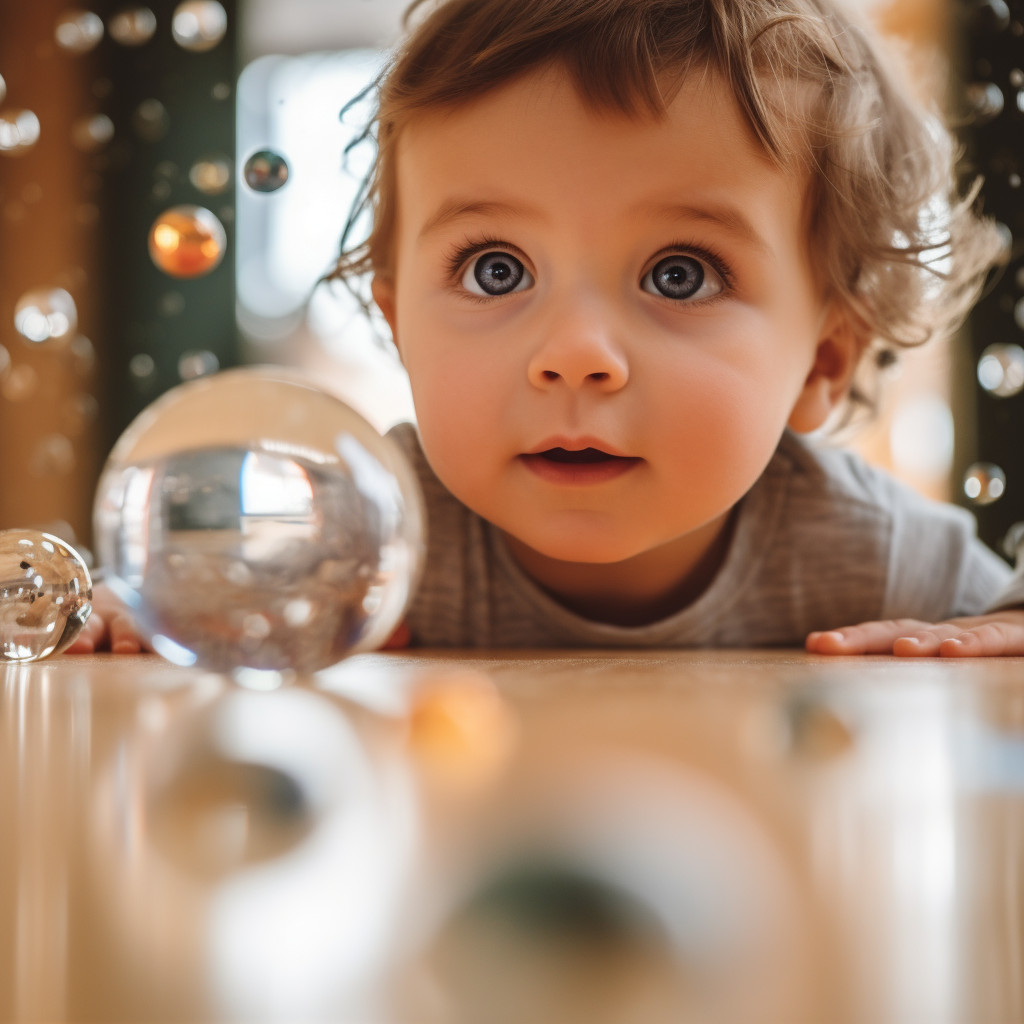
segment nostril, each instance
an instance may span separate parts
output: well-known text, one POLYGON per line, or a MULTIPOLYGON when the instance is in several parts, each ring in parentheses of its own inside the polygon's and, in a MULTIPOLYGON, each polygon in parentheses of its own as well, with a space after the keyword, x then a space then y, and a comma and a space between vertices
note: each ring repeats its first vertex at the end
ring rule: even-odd
POLYGON ((595 372, 588 375, 591 379, 597 382, 602 382, 607 380, 610 376, 608 372, 595 372))
POLYGON ((559 375, 556 371, 544 370, 543 373, 544 378, 549 381, 553 381, 559 379, 559 375))

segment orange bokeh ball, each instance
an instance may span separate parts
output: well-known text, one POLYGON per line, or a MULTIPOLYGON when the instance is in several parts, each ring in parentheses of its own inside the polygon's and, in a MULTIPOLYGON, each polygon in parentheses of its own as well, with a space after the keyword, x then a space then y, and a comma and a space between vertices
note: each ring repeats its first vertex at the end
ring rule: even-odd
POLYGON ((205 208, 191 205, 180 205, 166 210, 155 220, 149 234, 149 251, 154 264, 169 276, 180 278, 194 278, 207 274, 220 264, 226 250, 226 235, 223 226, 214 214, 205 208))

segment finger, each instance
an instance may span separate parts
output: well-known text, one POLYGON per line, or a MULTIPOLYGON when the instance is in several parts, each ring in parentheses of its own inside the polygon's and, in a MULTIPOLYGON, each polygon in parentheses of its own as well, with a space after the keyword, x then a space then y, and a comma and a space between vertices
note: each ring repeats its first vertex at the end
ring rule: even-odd
POLYGON ((106 622, 102 616, 93 611, 89 617, 75 641, 66 649, 66 653, 73 654, 85 654, 94 653, 102 644, 106 636, 106 622))
POLYGON ((113 653, 122 654, 132 654, 141 652, 142 644, 134 620, 127 614, 122 613, 112 616, 110 623, 110 648, 113 653))
POLYGON ((934 657, 939 654, 940 646, 943 641, 959 634, 962 630, 961 626, 948 622, 933 625, 924 630, 910 631, 906 635, 898 637, 893 643, 893 654, 900 657, 934 657))
POLYGON ((943 642, 940 648, 940 655, 944 657, 968 657, 1019 656, 1024 655, 1024 626, 1017 623, 996 621, 983 624, 964 632, 959 633, 943 642))
POLYGON ((932 624, 916 620, 903 619, 868 622, 835 630, 811 633, 806 640, 806 649, 813 653, 832 655, 887 654, 892 652, 894 643, 898 638, 930 628, 932 624))

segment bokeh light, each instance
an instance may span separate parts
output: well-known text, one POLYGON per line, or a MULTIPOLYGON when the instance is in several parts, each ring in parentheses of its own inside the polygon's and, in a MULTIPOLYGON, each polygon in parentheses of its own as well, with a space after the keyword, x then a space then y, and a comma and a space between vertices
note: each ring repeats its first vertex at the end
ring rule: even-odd
POLYGON ((70 10, 61 15, 56 24, 54 32, 56 42, 63 49, 69 52, 79 54, 89 52, 102 40, 104 30, 103 22, 95 13, 81 10, 70 10))
POLYGON ((167 210, 158 217, 152 226, 149 237, 149 251, 155 265, 169 276, 180 278, 194 278, 208 273, 218 266, 222 260, 226 249, 226 235, 223 227, 214 214, 205 208, 183 204, 167 210))
POLYGON ((94 152, 110 142, 114 135, 115 130, 113 122, 107 115, 101 114, 83 116, 76 121, 72 128, 72 140, 75 146, 84 152, 94 152))
POLYGON ((181 380, 186 381, 193 380, 216 373, 219 368, 219 361, 214 353, 206 350, 188 351, 181 356, 178 363, 178 370, 181 380))
POLYGON ((65 289, 39 289, 28 292, 19 299, 15 308, 14 324, 17 330, 27 341, 38 344, 49 341, 62 342, 71 338, 77 327, 77 309, 73 298, 65 289))
POLYGON ((30 110, 11 110, 0 113, 0 151, 8 155, 22 155, 34 146, 40 135, 40 123, 35 113, 30 110))
POLYGON ((34 530, 7 530, 0 533, 0 656, 6 661, 31 662, 59 652, 69 646, 79 634, 91 612, 92 584, 88 569, 82 558, 72 547, 53 535, 34 530))
POLYGON ((995 396, 1003 398, 1018 394, 1024 387, 1024 350, 1018 344, 994 343, 985 349, 978 363, 977 374, 979 382, 984 389, 995 396))
POLYGON ((73 443, 62 433, 49 433, 39 438, 33 449, 30 460, 30 470, 36 477, 61 476, 66 474, 74 468, 76 461, 73 443))
POLYGON ((287 183, 289 176, 289 168, 285 159, 274 151, 262 150, 253 154, 247 159, 244 169, 244 178, 248 186, 255 191, 266 193, 277 191, 287 183))
POLYGON ((223 6, 215 0, 186 0, 175 9, 172 22, 172 31, 174 39, 182 48, 194 52, 204 52, 214 48, 223 38, 227 29, 227 15, 223 6))
POLYGON ((209 195, 215 195, 223 193, 231 184, 231 161, 225 156, 211 156, 196 162, 189 171, 189 179, 193 186, 202 193, 209 195))
POLYGON ((132 121, 133 127, 136 133, 142 141, 153 142, 159 141, 166 135, 170 126, 170 119, 167 111, 163 104, 158 100, 150 98, 140 103, 133 114, 132 121))
POLYGON ((1004 95, 997 84, 990 82, 976 82, 967 86, 965 93, 967 103, 972 115, 972 123, 976 125, 984 124, 992 120, 1002 111, 1004 104, 1004 95))
POLYGON ((152 11, 145 7, 130 7, 116 13, 108 20, 108 30, 112 38, 121 45, 135 47, 143 45, 151 39, 157 29, 157 20, 152 11))
POLYGON ((984 506, 992 503, 999 499, 1004 494, 1006 487, 1006 478, 1004 472, 999 466, 989 463, 976 463, 969 467, 964 476, 963 487, 964 493, 974 504, 984 506))
POLYGON ((31 398, 39 388, 39 378, 37 373, 31 365, 21 363, 13 366, 0 382, 0 394, 7 400, 13 402, 20 402, 31 398))

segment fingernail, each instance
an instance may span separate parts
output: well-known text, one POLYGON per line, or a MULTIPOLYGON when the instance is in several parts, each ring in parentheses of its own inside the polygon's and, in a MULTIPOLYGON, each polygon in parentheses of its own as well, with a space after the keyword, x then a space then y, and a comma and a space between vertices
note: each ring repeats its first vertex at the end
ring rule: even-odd
POLYGON ((829 631, 821 635, 828 637, 837 641, 842 642, 845 640, 843 634, 837 631, 829 631))
POLYGON ((915 637, 900 637, 901 642, 910 644, 919 645, 921 641, 915 637))
POLYGON ((955 644, 958 646, 963 646, 963 641, 957 638, 950 638, 944 642, 946 643, 955 644))

